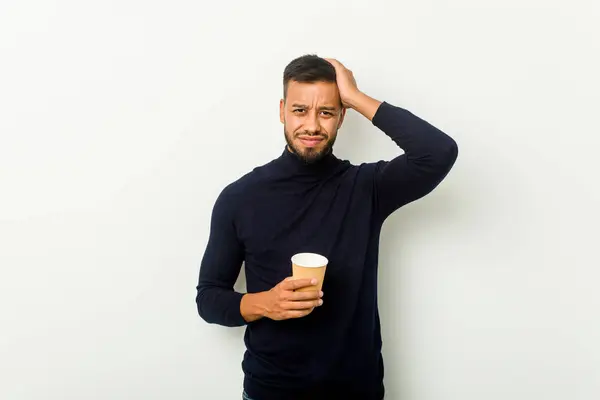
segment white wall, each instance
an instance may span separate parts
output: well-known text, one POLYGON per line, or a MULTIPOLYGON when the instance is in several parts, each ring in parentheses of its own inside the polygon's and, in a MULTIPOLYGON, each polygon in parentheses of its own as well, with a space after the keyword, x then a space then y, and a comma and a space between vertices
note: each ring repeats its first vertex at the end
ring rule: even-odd
MULTIPOLYGON (((132 399, 240 399, 243 330, 206 325, 197 315, 194 300, 198 266, 206 243, 211 205, 222 187, 248 170, 279 155, 284 145, 278 114, 282 70, 293 57, 310 52, 337 58, 353 70, 361 88, 372 96, 406 108, 449 133, 460 145, 459 161, 437 191, 397 212, 385 224, 381 247, 380 290, 388 398, 410 400, 584 400, 600 398, 600 311, 598 238, 600 191, 598 183, 600 132, 597 116, 600 103, 600 7, 596 1, 477 0, 388 2, 360 1, 247 2, 147 1, 2 0, 0 8, 0 398, 9 400, 132 399)), ((357 162, 391 158, 398 152, 392 142, 354 112, 348 118, 335 149, 338 156, 357 162)))

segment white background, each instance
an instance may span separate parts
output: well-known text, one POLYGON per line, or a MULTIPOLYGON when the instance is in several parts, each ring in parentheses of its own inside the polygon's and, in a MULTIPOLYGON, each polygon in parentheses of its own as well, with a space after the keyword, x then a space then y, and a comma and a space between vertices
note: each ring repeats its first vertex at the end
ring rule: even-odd
MULTIPOLYGON (((0 17, 0 396, 3 400, 136 399, 240 399, 243 329, 208 325, 198 317, 194 300, 199 263, 206 243, 211 206, 224 185, 282 153, 284 142, 278 112, 283 68, 292 59, 307 52, 337 58, 354 71, 360 88, 371 96, 404 107, 450 134, 459 143, 459 159, 449 176, 431 195, 396 212, 385 224, 381 242, 380 295, 388 400, 591 400, 600 398, 599 190, 600 8, 597 1, 512 0, 288 2, 212 1, 67 1, 1 0, 0 17)), ((399 151, 387 137, 356 113, 350 111, 335 148, 336 154, 355 163, 393 158, 399 151)))

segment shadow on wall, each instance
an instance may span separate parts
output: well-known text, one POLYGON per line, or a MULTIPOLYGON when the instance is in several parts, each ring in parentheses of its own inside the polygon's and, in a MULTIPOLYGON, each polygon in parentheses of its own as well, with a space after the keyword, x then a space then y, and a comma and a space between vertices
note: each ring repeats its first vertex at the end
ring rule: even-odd
MULTIPOLYGON (((420 397, 413 393, 414 387, 415 355, 411 348, 412 344, 407 338, 412 337, 415 328, 410 326, 411 316, 403 315, 402 311, 408 308, 401 303, 407 298, 407 283, 403 281, 405 277, 411 275, 407 270, 420 267, 404 261, 410 258, 407 254, 423 250, 419 249, 410 249, 411 243, 425 243, 428 237, 440 237, 430 232, 438 227, 455 226, 465 213, 458 189, 454 184, 452 188, 438 188, 432 198, 424 198, 401 209, 388 218, 383 228, 380 241, 378 292, 385 372, 386 398, 416 399, 420 397)), ((430 251, 437 251, 434 247, 430 251)))

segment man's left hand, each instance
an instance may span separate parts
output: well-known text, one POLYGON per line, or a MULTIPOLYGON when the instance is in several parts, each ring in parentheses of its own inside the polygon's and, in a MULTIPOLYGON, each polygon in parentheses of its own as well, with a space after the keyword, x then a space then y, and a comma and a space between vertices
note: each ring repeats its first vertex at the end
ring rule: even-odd
POLYGON ((356 81, 351 70, 347 69, 342 63, 334 59, 326 58, 327 61, 335 67, 337 84, 340 94, 342 105, 346 108, 351 108, 353 103, 353 99, 361 93, 357 87, 356 81))

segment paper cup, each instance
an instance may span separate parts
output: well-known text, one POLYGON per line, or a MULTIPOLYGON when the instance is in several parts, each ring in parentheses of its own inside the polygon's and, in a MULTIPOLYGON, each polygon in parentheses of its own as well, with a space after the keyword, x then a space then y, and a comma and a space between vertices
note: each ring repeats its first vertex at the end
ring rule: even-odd
POLYGON ((298 291, 320 291, 322 288, 326 267, 328 263, 328 259, 320 254, 312 253, 300 253, 293 256, 291 260, 293 269, 293 279, 315 278, 318 280, 317 285, 305 287, 297 290, 298 291))

